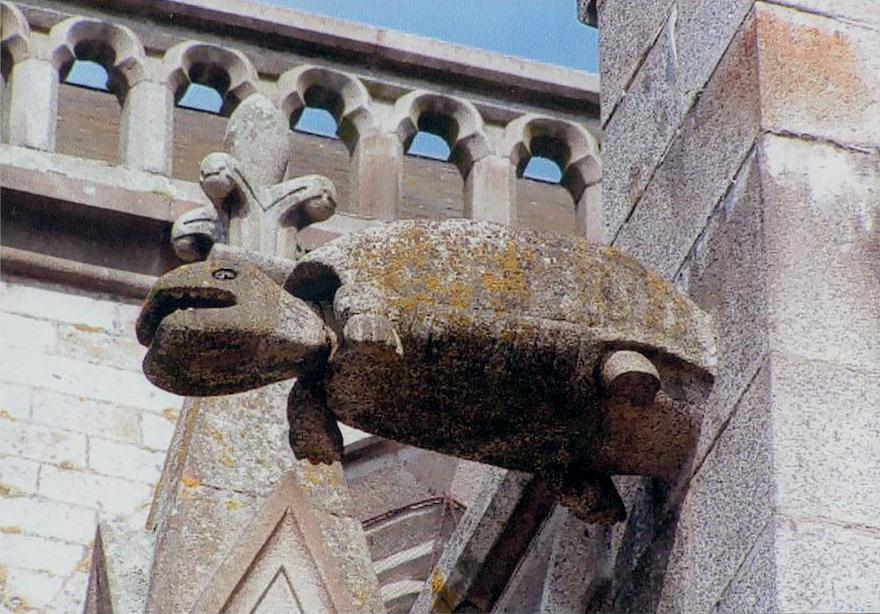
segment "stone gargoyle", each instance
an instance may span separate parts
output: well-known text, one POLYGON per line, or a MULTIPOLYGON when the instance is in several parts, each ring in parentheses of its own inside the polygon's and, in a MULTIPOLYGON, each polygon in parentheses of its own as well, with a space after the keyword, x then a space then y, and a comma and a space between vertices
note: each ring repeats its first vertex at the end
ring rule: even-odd
POLYGON ((609 476, 627 474, 671 478, 692 453, 699 422, 699 403, 708 395, 717 358, 711 319, 668 283, 622 252, 578 239, 466 220, 437 222, 400 221, 343 236, 304 256, 289 274, 283 288, 250 265, 211 260, 181 267, 160 278, 147 298, 137 326, 138 339, 149 348, 143 365, 147 377, 159 387, 180 394, 198 396, 230 393, 296 377, 289 403, 290 439, 296 457, 324 463, 342 459, 342 440, 336 421, 407 444, 534 474, 559 493, 560 501, 586 522, 614 522, 625 518, 624 506, 609 476))

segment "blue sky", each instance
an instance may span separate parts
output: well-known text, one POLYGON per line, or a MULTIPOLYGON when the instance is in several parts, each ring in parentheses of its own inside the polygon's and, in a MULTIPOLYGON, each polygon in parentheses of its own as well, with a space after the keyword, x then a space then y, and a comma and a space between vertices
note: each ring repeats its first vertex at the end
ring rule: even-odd
MULTIPOLYGON (((593 72, 597 70, 597 31, 578 22, 576 18, 576 0, 261 0, 266 3, 406 32, 534 60, 593 72)), ((307 109, 296 128, 327 137, 335 134, 335 123, 327 112, 307 109)), ((419 132, 410 149, 410 153, 444 160, 448 155, 448 148, 441 138, 419 132)), ((219 95, 205 87, 193 85, 181 101, 182 105, 216 112, 220 105, 219 95)), ((105 87, 106 74, 87 63, 77 62, 68 78, 68 82, 94 87, 105 87)), ((535 159, 526 170, 526 176, 552 181, 558 180, 559 171, 552 162, 535 159)))
POLYGON ((540 61, 593 72, 597 71, 597 31, 577 22, 577 0, 262 0, 267 3, 369 24, 540 61))

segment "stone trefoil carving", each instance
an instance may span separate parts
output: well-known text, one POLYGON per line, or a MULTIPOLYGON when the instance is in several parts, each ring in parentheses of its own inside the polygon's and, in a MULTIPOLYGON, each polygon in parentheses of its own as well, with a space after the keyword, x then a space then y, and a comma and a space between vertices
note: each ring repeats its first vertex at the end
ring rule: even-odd
MULTIPOLYGON (((230 119, 227 131, 227 146, 231 153, 218 152, 207 155, 200 164, 200 185, 212 204, 187 212, 175 221, 172 231, 172 243, 176 254, 184 261, 192 262, 227 253, 231 244, 253 253, 251 257, 256 257, 256 252, 295 258, 303 252, 297 237, 298 232, 310 224, 328 219, 336 209, 336 191, 331 181, 322 176, 310 175, 282 181, 288 160, 287 128, 281 115, 270 101, 261 95, 252 95, 243 102, 230 119)), ((236 251, 240 257, 247 252, 236 251)))
POLYGON ((336 421, 412 445, 537 474, 577 516, 592 523, 623 520, 626 511, 610 477, 621 473, 671 478, 691 454, 699 426, 698 405, 710 389, 717 356, 710 318, 669 284, 620 251, 576 239, 465 220, 441 222, 396 222, 343 236, 304 256, 289 272, 282 291, 255 266, 217 261, 182 266, 159 280, 147 298, 138 325, 138 338, 150 348, 143 366, 148 377, 162 388, 186 395, 226 394, 297 376, 289 401, 290 441, 297 457, 325 463, 340 459, 343 448, 336 421))

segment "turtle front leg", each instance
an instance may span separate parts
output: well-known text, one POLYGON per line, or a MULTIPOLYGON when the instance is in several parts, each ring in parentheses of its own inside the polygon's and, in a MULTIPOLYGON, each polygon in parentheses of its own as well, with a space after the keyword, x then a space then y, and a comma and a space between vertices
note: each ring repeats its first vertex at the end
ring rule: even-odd
POLYGON ((345 353, 355 352, 367 354, 374 360, 384 362, 397 362, 403 354, 402 343, 392 322, 386 317, 380 314, 385 304, 385 298, 379 290, 372 286, 361 283, 351 283, 342 286, 338 289, 334 298, 334 313, 337 320, 343 324, 343 339, 341 351, 345 353))
POLYGON ((343 459, 343 439, 335 417, 326 406, 323 391, 319 383, 307 381, 301 378, 296 380, 288 399, 287 415, 289 424, 289 442, 296 458, 301 460, 306 459, 313 464, 330 464, 343 459))

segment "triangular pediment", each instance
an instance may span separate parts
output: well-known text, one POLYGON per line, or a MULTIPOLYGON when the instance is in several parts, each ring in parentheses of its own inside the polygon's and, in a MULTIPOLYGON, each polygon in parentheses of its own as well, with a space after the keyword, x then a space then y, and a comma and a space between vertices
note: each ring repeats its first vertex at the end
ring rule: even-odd
POLYGON ((348 612, 354 610, 350 592, 336 571, 338 566, 324 543, 316 519, 292 473, 283 477, 239 539, 201 595, 192 611, 202 614, 208 612, 247 612, 253 614, 275 612, 348 612))

